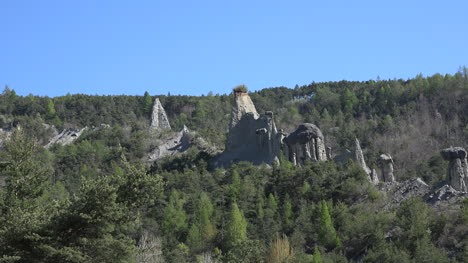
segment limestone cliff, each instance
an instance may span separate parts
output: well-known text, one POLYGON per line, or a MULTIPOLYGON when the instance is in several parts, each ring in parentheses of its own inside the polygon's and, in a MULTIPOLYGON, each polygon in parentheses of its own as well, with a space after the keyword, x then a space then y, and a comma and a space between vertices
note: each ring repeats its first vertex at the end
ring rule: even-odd
POLYGON ((151 117, 150 130, 172 129, 171 128, 171 127, 164 109, 158 98, 156 98, 153 105, 152 113, 151 117))

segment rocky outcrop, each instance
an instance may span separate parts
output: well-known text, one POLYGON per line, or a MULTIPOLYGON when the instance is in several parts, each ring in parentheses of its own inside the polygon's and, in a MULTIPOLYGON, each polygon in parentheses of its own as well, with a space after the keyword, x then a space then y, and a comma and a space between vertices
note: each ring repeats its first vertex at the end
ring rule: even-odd
POLYGON ((261 115, 257 113, 254 105, 247 93, 235 93, 235 102, 231 114, 231 122, 226 144, 225 150, 214 162, 214 166, 227 166, 230 162, 249 161, 256 165, 264 163, 271 164, 276 160, 280 152, 284 136, 284 132, 278 132, 274 120, 274 116, 272 112, 268 111, 261 115))
POLYGON ((150 130, 159 130, 166 129, 170 130, 171 128, 170 124, 167 117, 166 113, 159 100, 159 98, 156 98, 153 105, 152 113, 151 117, 150 130))
POLYGON ((158 141, 157 146, 152 149, 149 154, 147 158, 147 162, 153 162, 165 157, 170 156, 174 156, 182 154, 194 146, 199 150, 205 152, 209 154, 214 154, 217 150, 213 146, 208 143, 201 137, 197 136, 195 132, 191 131, 184 125, 183 129, 179 132, 171 134, 167 137, 158 141))
POLYGON ((327 160, 327 156, 326 149, 324 141, 324 137, 320 129, 316 125, 308 123, 304 123, 299 125, 297 129, 285 138, 284 137, 285 149, 286 157, 295 165, 302 163, 306 160, 319 161, 323 161, 327 160))
POLYGON ((468 192, 468 172, 467 153, 465 149, 460 147, 452 147, 442 150, 441 153, 442 157, 449 162, 447 173, 447 181, 450 186, 454 189, 458 191, 464 192, 468 192))
POLYGON ((396 181, 393 173, 394 168, 393 167, 393 160, 390 154, 381 154, 379 158, 380 167, 381 171, 381 177, 384 182, 394 182, 396 181))
POLYGON ((378 188, 386 197, 383 202, 383 209, 387 210, 399 206, 401 202, 418 196, 422 197, 430 193, 431 187, 427 184, 420 178, 414 178, 401 182, 395 182, 383 184, 379 185, 378 188))
POLYGON ((0 130, 0 148, 3 147, 4 142, 10 137, 13 132, 14 131, 10 128, 3 128, 1 129, 0 130))
POLYGON ((79 138, 85 130, 89 130, 86 126, 85 128, 79 129, 70 128, 66 129, 59 133, 55 130, 54 134, 50 141, 43 147, 48 148, 55 144, 67 145, 70 144, 79 138))
POLYGON ((184 125, 183 129, 179 132, 160 142, 159 145, 154 148, 150 153, 148 157, 148 162, 153 162, 164 157, 169 156, 175 155, 184 152, 189 149, 191 145, 190 143, 189 132, 188 128, 184 125))
POLYGON ((239 92, 240 93, 235 93, 235 102, 232 109, 231 114, 231 118, 230 127, 231 129, 236 126, 245 114, 250 113, 252 114, 254 119, 258 119, 259 115, 256 110, 255 106, 252 101, 250 97, 247 93, 239 92))
POLYGON ((371 170, 367 165, 364 158, 363 152, 361 148, 359 140, 356 137, 355 140, 355 144, 354 159, 357 164, 363 168, 367 175, 370 175, 372 171, 371 170))

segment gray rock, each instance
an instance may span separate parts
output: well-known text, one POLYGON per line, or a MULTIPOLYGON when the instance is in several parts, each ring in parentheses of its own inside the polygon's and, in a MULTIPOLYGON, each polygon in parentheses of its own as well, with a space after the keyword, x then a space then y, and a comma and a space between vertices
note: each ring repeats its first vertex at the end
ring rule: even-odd
POLYGON ((58 133, 55 129, 54 131, 54 135, 49 142, 43 147, 48 148, 55 144, 68 145, 72 143, 80 137, 84 131, 89 130, 87 129, 89 128, 85 127, 81 129, 76 129, 72 128, 64 129, 62 132, 58 133))
POLYGON ((183 153, 188 150, 191 146, 190 132, 186 126, 184 125, 183 129, 179 132, 175 133, 161 141, 158 146, 151 150, 150 154, 148 155, 147 162, 153 162, 162 158, 169 156, 177 155, 183 153))
POLYGON ((151 117, 150 130, 172 129, 171 128, 171 127, 164 109, 158 98, 156 98, 153 105, 152 113, 151 117))
POLYGON ((209 154, 213 154, 218 153, 218 150, 196 134, 196 132, 190 130, 184 125, 181 131, 174 133, 167 134, 167 136, 161 140, 159 142, 156 147, 153 148, 147 156, 147 162, 153 162, 165 157, 170 156, 174 156, 179 155, 184 153, 192 147, 196 147, 198 150, 203 151, 209 154))
POLYGON ((464 192, 468 192, 468 170, 467 153, 465 149, 460 147, 452 147, 442 150, 441 153, 442 157, 449 162, 447 173, 447 181, 450 186, 454 189, 458 191, 464 192))
POLYGON ((268 164, 272 164, 279 155, 282 145, 282 141, 285 135, 283 132, 278 132, 274 120, 274 114, 270 111, 262 115, 258 114, 253 103, 247 93, 237 93, 235 99, 235 104, 232 109, 230 127, 227 138, 225 150, 214 162, 214 166, 228 166, 230 162, 249 161, 256 165, 264 163, 268 164))
POLYGON ((306 160, 319 161, 323 161, 327 160, 327 156, 325 144, 323 135, 319 128, 313 124, 308 123, 304 123, 299 125, 297 129, 282 140, 287 146, 287 158, 296 165, 306 160))
POLYGON ((431 192, 431 187, 425 183, 422 179, 418 178, 414 178, 401 182, 386 182, 380 185, 380 190, 386 195, 387 199, 383 204, 383 209, 387 210, 395 207, 399 206, 402 201, 418 196, 424 196, 431 192))
POLYGON ((394 168, 393 167, 393 160, 390 154, 381 154, 380 157, 379 162, 380 160, 380 166, 382 174, 382 178, 384 182, 394 182, 396 181, 393 173, 394 168))
POLYGON ((364 170, 368 177, 369 182, 373 183, 371 176, 372 171, 371 170, 367 165, 364 158, 363 152, 361 148, 359 140, 356 137, 355 140, 355 144, 354 159, 357 164, 364 170))
POLYGON ((3 147, 4 142, 10 137, 13 132, 14 131, 10 128, 3 128, 1 129, 0 130, 0 148, 3 147))
POLYGON ((236 93, 235 96, 235 103, 232 109, 231 114, 231 118, 230 127, 231 129, 236 126, 245 114, 250 113, 252 114, 254 119, 258 119, 259 115, 250 97, 247 93, 236 93))

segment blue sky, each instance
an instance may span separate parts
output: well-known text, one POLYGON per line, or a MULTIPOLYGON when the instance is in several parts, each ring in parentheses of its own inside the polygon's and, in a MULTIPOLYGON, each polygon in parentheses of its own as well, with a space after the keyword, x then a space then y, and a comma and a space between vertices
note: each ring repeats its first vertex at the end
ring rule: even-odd
POLYGON ((201 95, 209 93, 229 93, 234 86, 244 83, 252 90, 278 86, 292 87, 317 81, 354 80, 409 78, 419 73, 425 75, 455 73, 459 66, 468 65, 468 0, 423 1, 348 1, 254 1, 202 1, 125 1, 1 0, 0 5, 0 86, 8 85, 22 95, 28 94, 58 96, 68 93, 141 95, 148 90, 152 95, 167 94, 201 95))

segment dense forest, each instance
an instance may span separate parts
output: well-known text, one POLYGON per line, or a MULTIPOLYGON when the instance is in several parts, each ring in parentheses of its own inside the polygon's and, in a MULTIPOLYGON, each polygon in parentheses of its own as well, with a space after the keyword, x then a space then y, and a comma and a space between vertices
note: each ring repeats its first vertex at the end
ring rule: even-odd
MULTIPOLYGON (((147 154, 167 131, 154 134, 148 130, 153 101, 157 96, 164 107, 173 130, 178 131, 185 125, 220 151, 224 149, 234 95, 209 94, 202 96, 145 95, 139 96, 96 96, 77 94, 58 97, 18 96, 14 90, 6 87, 0 97, 0 129, 14 132, 4 141, 0 153, 0 174, 6 183, 0 190, 0 262, 443 262, 468 262, 468 199, 444 209, 434 208, 420 197, 411 198, 394 207, 389 207, 387 194, 369 183, 363 170, 353 162, 308 162, 298 168, 283 158, 278 165, 255 166, 247 162, 236 163, 227 168, 212 167, 213 155, 193 147, 182 155, 168 157, 149 164, 146 160, 147 154), (43 148, 56 129, 90 127, 74 143, 43 148)), ((269 88, 249 93, 259 112, 273 111, 276 125, 289 133, 301 122, 315 123, 323 132, 326 144, 337 154, 351 148, 356 137, 360 140, 369 166, 376 166, 380 153, 390 153, 394 158, 396 180, 401 181, 419 177, 431 186, 442 184, 446 178, 447 163, 440 155, 440 150, 453 145, 468 148, 468 70, 465 66, 453 75, 417 76, 411 79, 325 82, 302 86, 269 88)))

